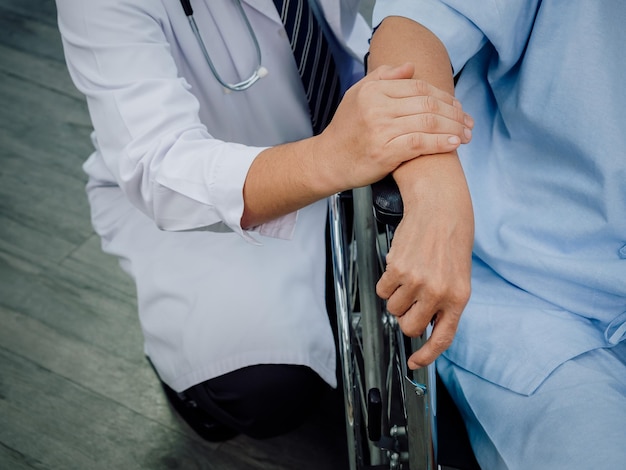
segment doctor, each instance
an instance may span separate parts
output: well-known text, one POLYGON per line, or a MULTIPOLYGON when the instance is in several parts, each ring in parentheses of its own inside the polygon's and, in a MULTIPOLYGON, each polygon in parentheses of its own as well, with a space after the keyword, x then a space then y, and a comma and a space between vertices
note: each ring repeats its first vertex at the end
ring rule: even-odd
MULTIPOLYGON (((272 0, 193 0, 188 6, 172 0, 57 0, 58 20, 68 67, 75 85, 86 97, 93 125, 94 151, 84 165, 93 226, 101 238, 103 250, 119 258, 121 266, 136 282, 139 314, 145 341, 145 352, 158 374, 168 398, 185 420, 207 440, 223 440, 242 432, 257 438, 283 433, 298 425, 325 383, 335 387, 335 352, 325 304, 324 238, 327 195, 376 181, 403 163, 420 155, 450 151, 469 140, 471 122, 450 95, 412 78, 412 66, 378 68, 348 91, 327 129, 314 136, 307 98, 280 13, 272 0)), ((360 74, 370 32, 354 1, 321 0, 313 6, 326 17, 321 26, 334 34, 331 45, 344 89, 360 74)))

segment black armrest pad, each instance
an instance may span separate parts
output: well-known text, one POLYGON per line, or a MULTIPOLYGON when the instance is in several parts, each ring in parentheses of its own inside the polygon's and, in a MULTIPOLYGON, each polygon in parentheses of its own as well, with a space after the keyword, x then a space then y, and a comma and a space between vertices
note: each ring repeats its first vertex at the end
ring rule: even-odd
POLYGON ((391 175, 371 185, 374 209, 376 218, 379 222, 396 227, 402 219, 403 213, 403 204, 399 189, 391 175))

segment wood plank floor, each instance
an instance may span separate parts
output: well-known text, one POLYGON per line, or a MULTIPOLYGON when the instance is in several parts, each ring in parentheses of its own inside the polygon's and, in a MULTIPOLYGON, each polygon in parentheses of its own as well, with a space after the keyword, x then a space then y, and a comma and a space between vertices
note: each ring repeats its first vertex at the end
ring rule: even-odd
POLYGON ((133 286, 117 266, 116 260, 102 253, 90 224, 81 165, 91 150, 89 117, 82 96, 74 89, 66 70, 56 23, 56 10, 53 0, 0 0, 0 469, 125 469, 273 469, 346 469, 341 398, 339 392, 329 392, 317 414, 299 430, 279 438, 262 441, 241 437, 222 444, 205 443, 175 417, 169 408, 142 351, 142 340, 137 318, 133 286))

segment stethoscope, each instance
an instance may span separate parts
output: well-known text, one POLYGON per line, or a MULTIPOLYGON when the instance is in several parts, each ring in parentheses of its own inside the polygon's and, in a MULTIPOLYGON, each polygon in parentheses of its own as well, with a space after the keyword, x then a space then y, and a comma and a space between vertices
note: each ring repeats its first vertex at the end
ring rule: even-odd
POLYGON ((259 42, 246 14, 241 4, 241 0, 236 0, 235 2, 246 25, 250 36, 255 46, 257 58, 257 66, 249 78, 237 83, 228 83, 224 81, 216 69, 212 61, 201 36, 193 15, 193 10, 189 0, 180 0, 181 4, 188 19, 194 35, 207 62, 214 76, 219 83, 228 90, 237 91, 243 91, 249 88, 261 78, 265 77, 268 73, 267 69, 261 65, 261 52, 259 42))

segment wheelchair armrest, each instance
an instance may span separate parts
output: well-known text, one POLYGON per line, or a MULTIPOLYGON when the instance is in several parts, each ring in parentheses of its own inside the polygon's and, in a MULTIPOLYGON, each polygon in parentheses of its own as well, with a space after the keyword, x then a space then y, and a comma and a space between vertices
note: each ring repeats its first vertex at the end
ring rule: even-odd
POLYGON ((403 204, 399 189, 392 176, 390 175, 371 185, 374 210, 376 219, 380 222, 396 228, 402 219, 403 213, 403 204))

